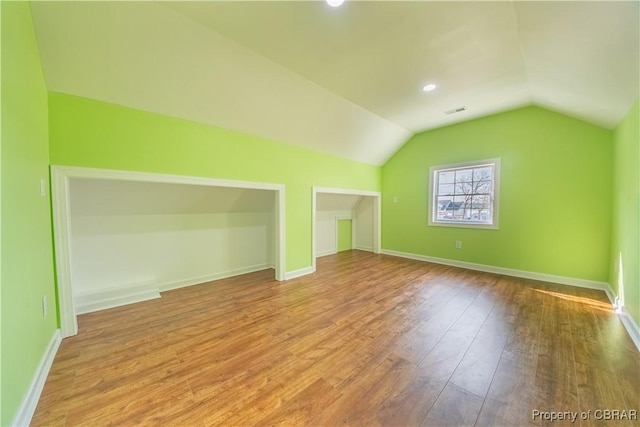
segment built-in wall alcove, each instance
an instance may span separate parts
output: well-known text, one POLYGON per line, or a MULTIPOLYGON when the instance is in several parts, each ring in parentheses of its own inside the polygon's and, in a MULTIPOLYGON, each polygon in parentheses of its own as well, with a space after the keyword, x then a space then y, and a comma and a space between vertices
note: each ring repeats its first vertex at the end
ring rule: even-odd
POLYGON ((55 245, 62 330, 64 336, 77 334, 76 315, 97 310, 159 297, 163 291, 265 269, 273 269, 276 280, 284 280, 284 185, 242 182, 193 177, 62 167, 52 167, 55 245))
POLYGON ((318 187, 313 188, 313 266, 314 272, 316 267, 316 258, 337 253, 342 250, 355 249, 379 253, 380 249, 380 193, 367 191, 318 187))

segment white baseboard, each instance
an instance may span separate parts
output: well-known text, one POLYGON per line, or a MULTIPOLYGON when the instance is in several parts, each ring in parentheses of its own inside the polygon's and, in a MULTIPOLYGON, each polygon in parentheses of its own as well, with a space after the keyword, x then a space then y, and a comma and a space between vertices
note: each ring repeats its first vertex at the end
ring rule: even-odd
MULTIPOLYGON (((422 261, 458 267, 473 270, 529 279, 599 290, 605 292, 613 307, 616 308, 616 298, 609 284, 604 282, 594 281, 584 279, 561 276, 512 269, 441 258, 383 249, 380 253, 388 255, 422 261)), ((619 317, 633 342, 640 352, 640 329, 635 321, 629 314, 623 306, 618 312, 619 317)))
POLYGON ((580 287, 601 290, 610 293, 610 288, 608 283, 577 278, 540 273, 506 268, 460 261, 415 254, 383 249, 380 253, 388 255, 434 263, 458 267, 473 270, 529 279, 580 287))
POLYGON ((304 268, 288 272, 285 275, 285 280, 289 280, 304 276, 309 274, 313 274, 315 272, 314 268, 312 266, 304 268))
POLYGON ((272 268, 274 268, 274 266, 270 264, 260 264, 255 266, 244 267, 213 274, 195 277, 187 279, 170 282, 159 285, 159 288, 161 292, 204 283, 250 273, 272 268))
POLYGON ((11 424, 13 426, 29 426, 36 409, 39 400, 47 378, 62 339, 60 330, 56 329, 48 344, 37 368, 29 388, 26 393, 18 410, 11 424))
POLYGON ((353 249, 370 252, 374 252, 374 248, 369 246, 366 246, 356 245, 353 249))
POLYGON ((157 298, 160 298, 159 290, 155 280, 148 280, 143 282, 133 283, 79 293, 74 297, 77 315, 139 302, 157 298))
POLYGON ((618 313, 618 314, 630 337, 634 343, 640 353, 640 327, 633 318, 623 306, 622 308, 618 313))
POLYGON ((337 253, 337 249, 333 249, 331 250, 319 252, 316 253, 316 257, 322 257, 336 254, 337 253))
POLYGON ((155 280, 150 280, 80 293, 74 298, 76 307, 76 314, 83 314, 91 312, 144 301, 161 297, 160 292, 176 289, 212 281, 263 270, 274 267, 270 264, 261 264, 252 266, 239 268, 218 273, 174 281, 161 284, 157 284, 155 280))
POLYGON ((639 352, 640 350, 640 328, 633 318, 624 306, 620 307, 618 305, 618 301, 611 289, 609 289, 606 293, 612 305, 616 310, 617 314, 628 333, 639 352))

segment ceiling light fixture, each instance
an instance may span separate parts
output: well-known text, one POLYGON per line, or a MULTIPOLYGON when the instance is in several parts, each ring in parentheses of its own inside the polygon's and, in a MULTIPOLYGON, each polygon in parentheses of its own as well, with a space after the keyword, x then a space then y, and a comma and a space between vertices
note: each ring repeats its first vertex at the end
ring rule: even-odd
POLYGON ((466 111, 466 107, 464 106, 456 108, 443 112, 447 115, 449 115, 461 112, 466 111))
POLYGON ((332 7, 337 7, 341 6, 344 2, 344 0, 326 0, 327 4, 332 7))
POLYGON ((428 92, 433 91, 438 86, 435 84, 432 83, 428 84, 423 87, 423 91, 428 92))

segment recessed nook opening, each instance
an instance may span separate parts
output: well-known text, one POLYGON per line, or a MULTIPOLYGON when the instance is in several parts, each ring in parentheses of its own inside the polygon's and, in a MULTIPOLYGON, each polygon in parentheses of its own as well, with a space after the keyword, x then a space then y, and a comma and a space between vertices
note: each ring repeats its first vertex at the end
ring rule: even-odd
POLYGON ((337 253, 342 250, 355 249, 378 253, 380 249, 380 193, 356 190, 314 187, 313 192, 313 269, 316 270, 316 258, 337 253))
POLYGON ((52 167, 55 237, 61 319, 63 336, 75 335, 77 331, 76 315, 97 310, 159 297, 159 292, 250 272, 272 268, 276 279, 284 280, 284 228, 283 224, 284 186, 277 184, 250 183, 203 178, 77 168, 52 167))

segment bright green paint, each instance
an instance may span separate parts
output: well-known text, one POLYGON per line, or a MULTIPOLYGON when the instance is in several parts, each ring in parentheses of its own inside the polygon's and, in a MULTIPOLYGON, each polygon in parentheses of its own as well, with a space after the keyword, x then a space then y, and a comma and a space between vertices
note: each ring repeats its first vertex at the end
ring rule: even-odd
POLYGON ((339 158, 241 133, 92 100, 54 93, 49 94, 50 140, 50 160, 52 164, 165 173, 285 184, 286 213, 286 270, 291 271, 311 266, 311 226, 312 186, 318 186, 380 191, 380 168, 339 158))
POLYGON ((443 128, 416 135, 382 167, 382 246, 386 249, 527 271, 607 282, 608 268, 611 209, 611 131, 536 107, 528 107, 443 128), (485 159, 501 157, 500 217, 498 230, 467 229, 443 227, 428 227, 427 222, 428 171, 430 166, 485 159), (462 240, 462 249, 455 249, 455 240, 462 240), (393 196, 398 197, 398 203, 393 203, 393 196))
POLYGON ((2 118, 1 191, 2 205, 1 228, 2 232, 1 277, 1 338, 2 396, 0 425, 8 425, 12 422, 34 376, 37 367, 56 328, 55 301, 49 198, 40 196, 40 179, 48 179, 47 93, 32 25, 30 6, 27 2, 3 2, 1 3, 2 13, 2 118), (49 314, 43 319, 41 303, 44 294, 49 300, 49 314))
POLYGON ((352 249, 352 220, 348 219, 339 219, 338 222, 338 252, 352 249))
POLYGON ((616 295, 622 299, 627 310, 635 320, 636 324, 640 324, 640 162, 640 100, 638 100, 614 132, 613 183, 613 204, 611 259, 612 258, 610 283, 616 295))
MULTIPOLYGON (((1 192, 2 186, 2 175, 1 171, 2 159, 2 135, 3 137, 2 128, 2 102, 0 101, 0 424, 2 424, 4 411, 2 407, 3 397, 2 386, 3 382, 2 371, 2 294, 2 227, 1 221, 2 215, 2 201, 1 192)), ((2 32, 2 6, 0 3, 0 45, 4 35, 2 32)), ((3 82, 0 81, 0 100, 4 100, 2 90, 3 82)), ((1 66, 2 58, 0 58, 0 77, 1 75, 1 66)), ((2 46, 0 47, 0 52, 2 52, 2 46)))

